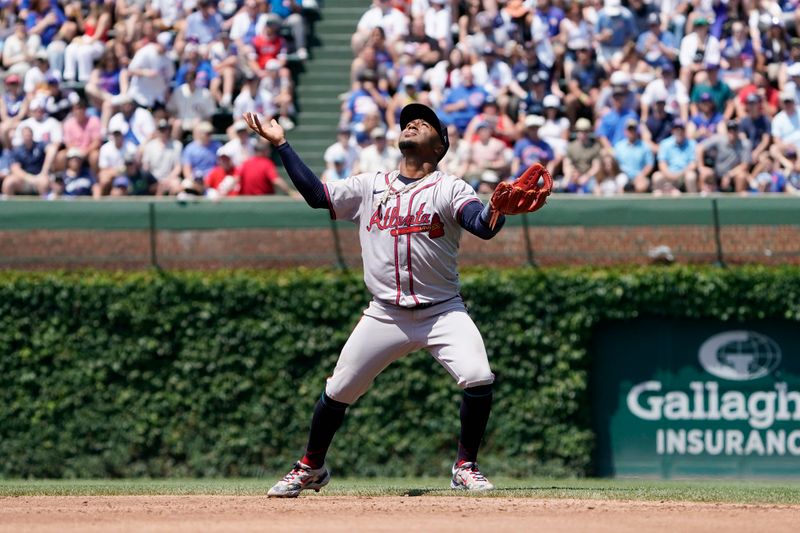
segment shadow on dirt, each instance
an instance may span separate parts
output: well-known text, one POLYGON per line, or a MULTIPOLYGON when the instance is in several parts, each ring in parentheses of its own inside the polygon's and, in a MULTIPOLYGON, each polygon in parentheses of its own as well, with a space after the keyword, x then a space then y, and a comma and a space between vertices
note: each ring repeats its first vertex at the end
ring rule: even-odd
MULTIPOLYGON (((603 492, 607 493, 618 492, 630 492, 631 489, 623 488, 593 487, 562 487, 551 486, 547 487, 525 487, 499 488, 485 492, 489 494, 496 495, 504 493, 527 492, 549 492, 554 490, 582 492, 603 492)), ((460 492, 449 488, 426 488, 424 489, 409 489, 403 492, 402 496, 422 496, 432 494, 452 494, 460 492)), ((469 493, 463 491, 464 494, 474 495, 476 493, 469 493)))

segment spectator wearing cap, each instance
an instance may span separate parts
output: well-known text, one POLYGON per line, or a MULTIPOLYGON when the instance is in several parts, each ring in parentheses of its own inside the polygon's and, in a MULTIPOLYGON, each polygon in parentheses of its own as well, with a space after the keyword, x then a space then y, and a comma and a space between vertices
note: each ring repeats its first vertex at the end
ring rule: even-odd
POLYGON ((368 113, 378 113, 383 116, 387 108, 390 97, 388 92, 382 90, 378 87, 376 74, 372 71, 363 71, 358 82, 358 87, 352 91, 343 111, 342 118, 343 122, 352 125, 360 124, 368 113))
MULTIPOLYGON (((418 89, 418 84, 417 80, 414 76, 408 75, 402 78, 395 93, 392 97, 388 105, 386 115, 387 125, 390 130, 399 129, 400 114, 403 108, 408 104, 419 101, 422 95, 418 89)), ((446 114, 440 107, 438 114, 444 123, 448 123, 452 122, 452 117, 445 119, 446 114)))
POLYGON ((494 137, 491 125, 486 122, 480 122, 476 128, 477 139, 468 142, 470 147, 467 168, 464 177, 472 183, 478 181, 482 173, 487 170, 492 170, 503 176, 507 176, 509 172, 510 160, 510 151, 504 142, 494 137))
POLYGON ((326 168, 323 172, 320 178, 323 183, 330 183, 343 180, 349 177, 351 175, 346 172, 346 155, 341 151, 337 151, 330 155, 326 161, 326 168))
POLYGON ((498 53, 492 46, 485 49, 480 60, 473 65, 473 72, 476 85, 483 87, 488 94, 497 100, 500 109, 504 111, 508 109, 509 88, 514 80, 512 72, 507 62, 498 59, 498 53))
POLYGON ((221 30, 223 25, 223 20, 221 15, 217 13, 214 0, 199 0, 197 3, 197 10, 193 12, 186 18, 186 22, 182 32, 178 37, 176 44, 179 42, 195 42, 199 44, 207 44, 214 40, 221 30))
POLYGON ((182 154, 183 147, 180 141, 171 138, 171 128, 169 122, 163 118, 157 122, 156 134, 142 147, 141 156, 142 168, 153 175, 158 182, 156 194, 160 195, 167 194, 173 195, 181 192, 182 154))
POLYGON ((699 178, 701 190, 708 192, 718 190, 727 192, 734 189, 738 192, 746 191, 748 187, 750 166, 752 162, 752 146, 747 138, 739 135, 738 124, 735 120, 729 120, 726 124, 726 132, 712 136, 697 146, 697 159, 699 166, 699 178), (708 167, 706 157, 707 159, 714 163, 708 167))
POLYGON ((746 98, 751 94, 757 94, 761 99, 766 116, 773 117, 780 110, 779 91, 773 88, 763 73, 755 71, 752 78, 752 82, 739 90, 736 101, 737 111, 737 115, 741 117, 746 114, 746 98))
POLYGON ((270 146, 260 141, 256 146, 255 155, 244 162, 239 171, 240 185, 239 195, 274 195, 277 189, 284 193, 293 197, 299 197, 299 194, 292 190, 277 172, 274 164, 270 158, 270 146))
POLYGON ((40 44, 39 37, 28 33, 26 29, 25 20, 19 18, 14 22, 13 33, 4 39, 2 50, 2 65, 6 71, 12 74, 23 75, 30 67, 36 51, 40 44))
POLYGON ((9 175, 3 180, 0 192, 5 195, 30 194, 36 194, 43 195, 47 193, 49 186, 49 173, 53 156, 49 154, 45 143, 35 141, 32 129, 26 126, 21 126, 21 143, 12 149, 9 175))
POLYGON ((124 171, 117 175, 115 181, 124 176, 128 184, 126 195, 137 196, 154 195, 158 188, 158 180, 149 172, 143 170, 136 154, 130 153, 125 155, 125 164, 124 171))
POLYGON ((280 21, 268 18, 261 32, 252 40, 252 47, 253 51, 249 57, 249 68, 259 77, 263 76, 267 63, 271 60, 276 60, 280 62, 281 66, 285 66, 286 58, 288 51, 287 45, 285 40, 279 33, 280 21))
POLYGON ((652 183, 652 190, 655 195, 669 194, 674 195, 680 194, 681 190, 693 193, 698 192, 697 175, 696 150, 697 143, 687 136, 685 124, 681 119, 673 121, 672 130, 672 135, 659 143, 658 158, 658 170, 653 174, 652 183))
POLYGON ((647 17, 647 30, 639 35, 636 42, 636 49, 641 56, 647 63, 653 67, 657 67, 666 63, 671 63, 675 61, 678 55, 678 43, 672 33, 663 30, 659 13, 651 12, 647 17))
POLYGON ((239 194, 240 183, 239 180, 239 170, 233 161, 233 152, 224 145, 217 150, 217 164, 208 174, 205 179, 206 196, 234 196, 239 194))
POLYGON ((353 173, 356 174, 363 172, 379 171, 388 172, 392 171, 397 168, 401 157, 400 151, 395 147, 389 144, 387 140, 386 130, 382 125, 372 129, 370 136, 372 140, 372 144, 362 149, 359 157, 356 163, 353 173))
POLYGON ((78 21, 81 30, 66 46, 64 52, 64 67, 63 72, 64 80, 85 82, 89 80, 95 61, 101 57, 105 49, 105 43, 108 39, 108 32, 112 24, 112 16, 113 4, 105 2, 95 1, 89 3, 89 10, 85 17, 78 21))
POLYGON ((764 113, 760 96, 756 93, 751 93, 746 100, 746 109, 747 115, 742 118, 739 122, 739 130, 750 142, 753 149, 752 158, 755 163, 764 163, 764 158, 768 156, 771 142, 771 123, 768 117, 764 113))
POLYGON ((631 12, 621 4, 621 0, 605 0, 603 8, 599 11, 595 25, 595 39, 599 43, 598 60, 607 70, 613 69, 616 64, 621 60, 623 48, 627 42, 635 42, 638 33, 631 12))
POLYGON ((59 121, 63 121, 71 111, 73 104, 81 99, 78 93, 72 90, 65 90, 61 88, 59 81, 55 76, 48 76, 46 80, 47 82, 46 89, 36 94, 43 96, 45 103, 45 108, 49 116, 54 118, 59 121))
POLYGON ((220 143, 211 139, 211 135, 213 128, 209 122, 204 121, 198 123, 193 130, 193 140, 186 145, 182 153, 182 172, 184 180, 193 180, 201 182, 206 175, 216 164, 216 151, 220 148, 220 143))
POLYGON ((172 134, 174 138, 181 139, 195 128, 199 122, 210 119, 216 110, 216 104, 208 88, 204 87, 202 82, 198 81, 195 71, 188 71, 185 77, 185 82, 174 90, 167 104, 167 110, 174 118, 172 125, 172 134))
POLYGON ((625 121, 625 137, 614 144, 613 152, 621 170, 628 177, 628 182, 624 187, 631 187, 637 192, 642 193, 647 192, 650 186, 649 176, 653 170, 655 160, 653 153, 648 145, 643 142, 639 133, 639 119, 630 118, 625 121))
POLYGON ((637 113, 632 109, 626 106, 626 102, 629 95, 629 91, 621 88, 615 88, 612 94, 612 108, 600 120, 597 126, 597 131, 598 139, 605 149, 611 149, 616 143, 625 138, 626 134, 626 123, 629 121, 640 121, 637 113))
POLYGON ((113 111, 112 97, 127 93, 129 79, 127 69, 121 67, 120 61, 112 49, 107 49, 103 54, 92 71, 89 80, 85 86, 85 94, 92 106, 101 110, 101 123, 107 124, 113 111))
POLYGON ((30 113, 29 118, 21 121, 16 130, 16 133, 12 143, 17 146, 22 141, 21 134, 22 128, 29 127, 33 133, 33 137, 36 142, 43 142, 47 147, 48 151, 53 151, 53 156, 63 140, 63 131, 61 122, 49 116, 46 110, 46 99, 40 96, 36 96, 31 102, 29 107, 30 113))
POLYGON ((126 140, 136 146, 138 146, 146 142, 150 139, 155 131, 155 123, 153 115, 147 109, 137 106, 133 99, 128 95, 119 95, 112 100, 112 104, 120 110, 109 119, 108 127, 109 130, 120 124, 125 124, 126 140))
POLYGON ((550 94, 548 89, 549 81, 546 73, 535 71, 531 73, 524 72, 519 75, 523 80, 521 86, 525 92, 524 98, 517 100, 511 99, 509 112, 520 118, 525 115, 530 114, 544 115, 544 98, 550 94))
POLYGON ((706 77, 703 81, 696 83, 692 91, 691 98, 692 104, 697 105, 700 101, 701 94, 710 94, 715 104, 715 108, 722 114, 725 119, 729 119, 733 116, 735 109, 734 101, 735 95, 728 85, 719 78, 719 64, 707 64, 705 67, 705 73, 706 77))
POLYGON ((113 179, 120 173, 124 171, 126 156, 136 153, 136 146, 125 139, 128 132, 128 126, 123 122, 119 122, 109 127, 110 139, 101 146, 98 159, 98 174, 99 190, 98 195, 108 195, 111 191, 113 179))
POLYGON ((10 137, 24 117, 27 115, 30 101, 20 87, 20 77, 16 74, 12 74, 7 76, 4 82, 5 86, 5 90, 0 97, 0 143, 4 146, 10 146, 11 142, 10 137))
POLYGON ((165 53, 166 48, 163 42, 157 41, 144 45, 135 53, 128 66, 128 72, 130 76, 130 84, 127 94, 143 107, 152 107, 165 104, 170 81, 173 79, 175 70, 172 62, 165 53))
POLYGON ((237 168, 248 158, 254 155, 255 141, 249 134, 249 128, 244 120, 236 120, 228 130, 228 138, 230 139, 223 147, 226 153, 230 154, 233 163, 237 168))
POLYGON ((567 95, 565 96, 566 114, 573 125, 579 116, 591 116, 594 104, 598 98, 601 84, 606 77, 606 71, 597 63, 592 60, 592 52, 588 42, 581 42, 576 44, 576 63, 567 79, 567 95))
POLYGON ((406 15, 392 6, 391 0, 373 0, 373 6, 363 14, 357 25, 357 30, 354 34, 351 42, 354 54, 358 53, 368 38, 370 33, 375 27, 379 27, 383 30, 390 47, 399 42, 409 33, 409 21, 406 15))
POLYGON ((690 121, 687 125, 687 135, 698 142, 702 141, 716 133, 719 125, 723 119, 722 114, 717 111, 713 98, 710 93, 705 92, 700 94, 696 108, 696 112, 691 115, 690 121))
POLYGON ((652 106, 652 111, 647 118, 643 122, 644 126, 640 131, 643 140, 650 148, 654 154, 658 152, 660 142, 669 137, 672 133, 672 126, 677 117, 666 112, 666 95, 656 95, 656 99, 652 106))
POLYGON ((463 133, 469 124, 479 113, 488 95, 484 88, 475 84, 471 66, 465 65, 460 68, 461 76, 460 83, 452 85, 450 89, 446 90, 440 110, 440 116, 445 123, 455 125, 459 132, 463 133))
POLYGON ((637 91, 631 89, 634 87, 631 75, 626 70, 615 70, 609 77, 607 86, 601 88, 594 105, 594 115, 598 120, 610 110, 613 106, 614 93, 619 92, 625 94, 623 107, 637 110, 640 105, 637 91))
POLYGON ((546 167, 550 172, 552 176, 555 172, 556 157, 552 148, 540 135, 540 129, 544 126, 546 122, 544 117, 537 115, 528 115, 524 120, 524 135, 515 143, 513 151, 513 157, 511 165, 511 175, 518 178, 529 166, 535 163, 539 163, 546 167))
POLYGON ((352 130, 348 125, 344 124, 337 127, 336 141, 325 150, 323 157, 326 164, 326 169, 334 169, 333 161, 337 153, 342 153, 345 157, 345 166, 344 171, 348 176, 352 174, 355 164, 359 157, 359 152, 351 140, 351 136, 352 130))
MULTIPOLYGON (((79 99, 72 107, 72 112, 63 124, 63 142, 66 147, 67 151, 71 150, 75 153, 80 152, 82 161, 88 163, 89 167, 96 171, 100 147, 102 143, 102 127, 98 117, 87 113, 87 105, 85 100, 79 99)), ((62 169, 61 163, 56 166, 62 169)))
POLYGON ((800 110, 795 99, 795 95, 787 92, 782 92, 780 95, 782 110, 773 117, 771 124, 772 134, 776 150, 784 151, 787 146, 791 146, 800 151, 800 110))
POLYGON ((563 172, 564 178, 559 188, 568 192, 592 193, 595 185, 598 171, 599 173, 602 149, 600 145, 592 134, 592 126, 590 121, 583 117, 578 119, 575 125, 575 140, 569 143, 563 163, 563 172))
POLYGON ((686 121, 689 117, 689 108, 690 98, 687 90, 681 81, 676 78, 673 66, 668 63, 661 65, 660 75, 646 86, 640 100, 640 107, 643 121, 647 120, 654 104, 660 99, 664 99, 665 110, 668 114, 686 121))
POLYGON ((511 120, 509 116, 501 111, 496 100, 490 96, 488 96, 481 107, 481 111, 475 116, 467 127, 464 134, 465 139, 473 141, 477 140, 477 126, 482 123, 487 123, 492 131, 492 136, 504 142, 508 147, 512 146, 514 142, 519 136, 517 129, 517 125, 511 120))
POLYGON ((63 172, 58 173, 53 181, 51 189, 52 197, 57 197, 63 195, 68 197, 87 196, 99 196, 99 185, 95 176, 86 162, 84 156, 83 152, 76 148, 70 148, 66 154, 66 167, 63 172))
POLYGON ((709 33, 709 21, 705 16, 695 18, 693 25, 693 31, 684 36, 680 43, 679 60, 681 69, 680 78, 686 87, 691 86, 695 73, 703 69, 705 64, 719 64, 720 58, 720 44, 717 38, 709 33))
POLYGON ((198 79, 204 80, 208 84, 212 82, 219 84, 218 76, 208 58, 208 46, 204 45, 200 45, 190 42, 184 47, 179 66, 175 74, 174 83, 179 86, 186 82, 185 77, 188 72, 193 71, 198 79))
POLYGON ((565 154, 566 148, 570 133, 570 127, 569 120, 561 115, 561 99, 557 96, 552 94, 546 96, 543 102, 545 123, 539 129, 539 136, 553 149, 554 155, 554 168, 558 168, 565 154))

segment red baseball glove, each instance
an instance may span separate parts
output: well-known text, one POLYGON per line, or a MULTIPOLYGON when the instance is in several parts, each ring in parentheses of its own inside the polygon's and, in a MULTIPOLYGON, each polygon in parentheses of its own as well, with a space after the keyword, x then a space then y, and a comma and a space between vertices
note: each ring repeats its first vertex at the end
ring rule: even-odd
POLYGON ((550 195, 552 188, 552 178, 546 168, 539 163, 535 163, 528 168, 514 183, 502 182, 497 186, 491 198, 490 203, 492 210, 489 227, 494 228, 501 214, 509 215, 536 211, 545 205, 546 197, 550 195), (543 184, 539 186, 539 180, 543 180, 543 184))

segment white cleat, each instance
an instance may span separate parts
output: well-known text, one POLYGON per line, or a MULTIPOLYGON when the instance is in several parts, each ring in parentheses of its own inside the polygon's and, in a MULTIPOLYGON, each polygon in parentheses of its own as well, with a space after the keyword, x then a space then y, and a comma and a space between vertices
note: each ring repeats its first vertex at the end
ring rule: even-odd
POLYGON ((268 492, 268 497, 275 497, 292 498, 296 497, 304 490, 313 490, 318 491, 330 482, 330 474, 325 465, 318 469, 314 469, 298 461, 289 473, 282 479, 275 484, 268 492))
POLYGON ((451 482, 451 489, 457 489, 475 491, 480 491, 491 490, 495 488, 493 484, 480 472, 477 463, 466 462, 459 466, 454 465, 452 469, 453 476, 451 482))

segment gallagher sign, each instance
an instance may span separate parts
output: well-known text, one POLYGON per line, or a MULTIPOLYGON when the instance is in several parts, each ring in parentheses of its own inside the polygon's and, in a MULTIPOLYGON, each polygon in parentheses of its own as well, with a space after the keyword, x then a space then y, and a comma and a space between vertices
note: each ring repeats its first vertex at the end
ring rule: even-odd
POLYGON ((596 463, 600 475, 657 476, 800 477, 800 327, 790 322, 763 322, 733 325, 721 322, 638 319, 630 322, 605 324, 597 330, 593 340, 592 390, 595 426, 598 437, 596 463))

